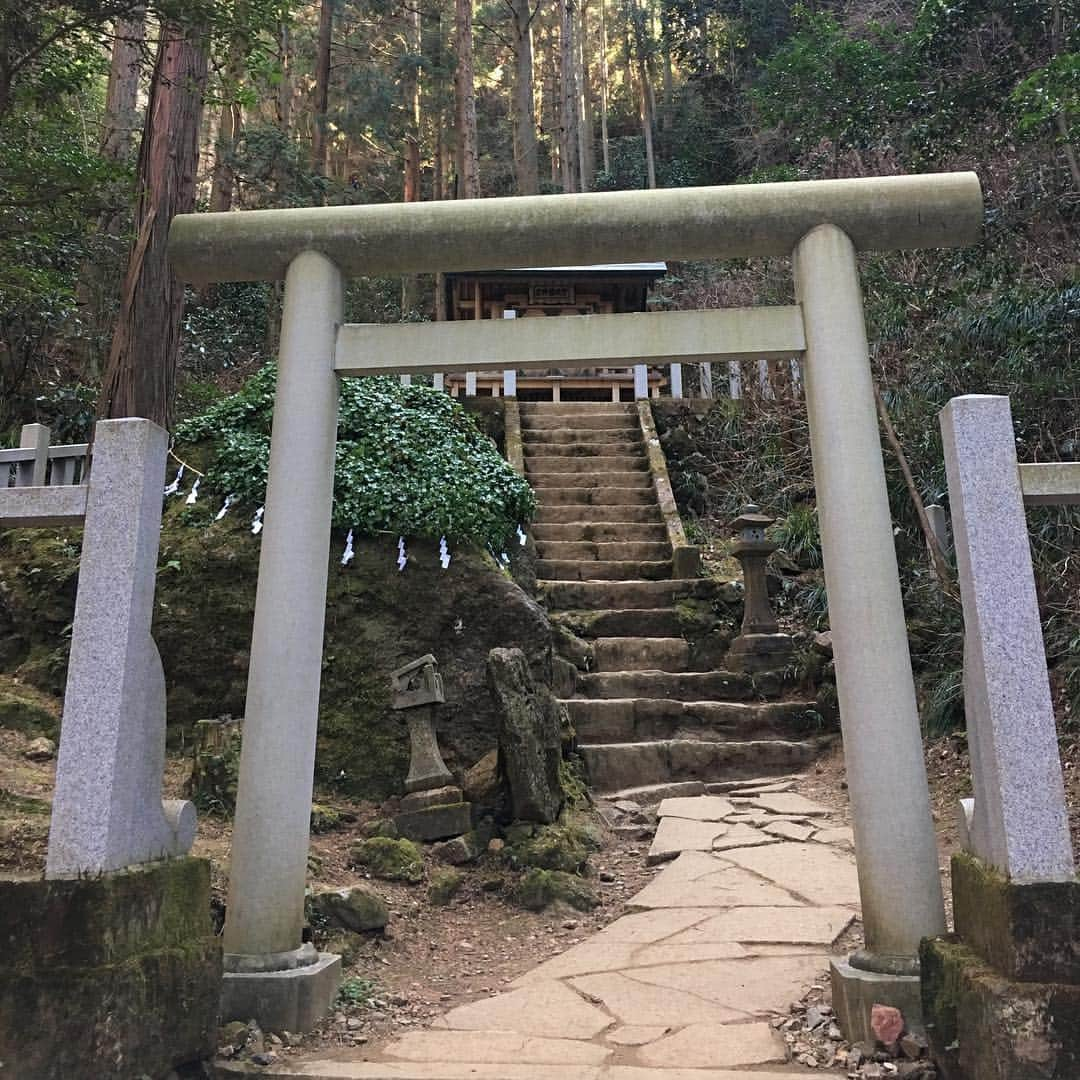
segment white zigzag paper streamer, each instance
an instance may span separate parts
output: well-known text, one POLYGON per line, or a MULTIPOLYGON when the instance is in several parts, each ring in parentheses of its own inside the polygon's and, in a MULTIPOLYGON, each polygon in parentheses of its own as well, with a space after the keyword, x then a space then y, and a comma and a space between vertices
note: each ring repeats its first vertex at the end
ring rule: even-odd
POLYGON ((252 524, 251 531, 253 535, 258 535, 263 530, 263 519, 265 508, 260 506, 256 511, 252 524))
POLYGON ((220 521, 227 513, 236 500, 236 495, 227 495, 223 505, 215 517, 214 521, 220 521))
POLYGON ((167 486, 164 490, 164 496, 175 495, 178 491, 180 483, 184 474, 185 468, 181 463, 172 483, 167 486))
POLYGON ((353 531, 351 528, 347 534, 345 548, 341 560, 341 565, 345 566, 354 558, 353 531))

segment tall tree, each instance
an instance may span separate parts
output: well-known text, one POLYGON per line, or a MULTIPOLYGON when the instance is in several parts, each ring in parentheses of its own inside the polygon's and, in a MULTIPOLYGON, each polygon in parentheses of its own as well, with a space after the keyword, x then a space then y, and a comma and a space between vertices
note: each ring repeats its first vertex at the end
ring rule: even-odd
POLYGON ((422 115, 421 76, 423 47, 421 15, 417 0, 405 0, 404 20, 405 24, 405 55, 403 59, 402 81, 403 108, 405 124, 403 163, 403 189, 405 202, 421 201, 421 125, 422 115))
POLYGON ((507 0, 510 6, 513 26, 513 44, 515 59, 515 73, 513 90, 514 164, 516 190, 519 195, 533 195, 538 193, 539 187, 538 141, 536 127, 534 77, 534 55, 532 27, 536 12, 530 0, 507 0))
POLYGON ((560 165, 562 185, 565 192, 574 192, 580 189, 579 139, 579 101, 577 89, 577 63, 574 27, 575 0, 558 0, 560 23, 559 44, 560 94, 560 165))
POLYGON ((600 96, 601 118, 601 139, 603 167, 605 174, 611 174, 610 146, 608 124, 609 97, 610 91, 609 83, 607 23, 606 0, 599 0, 600 4, 600 96))
POLYGON ((121 292, 120 306, 97 408, 99 418, 142 416, 168 428, 172 422, 176 371, 185 289, 172 272, 167 255, 167 236, 172 217, 194 209, 199 129, 207 71, 207 50, 202 29, 165 21, 161 27, 139 157, 136 232, 121 292))
POLYGON ((476 198, 480 193, 473 37, 473 0, 455 0, 455 47, 457 58, 455 77, 456 104, 458 196, 462 198, 476 198))
POLYGON ((578 151, 580 183, 580 191, 590 190, 595 172, 593 137, 592 97, 588 43, 588 0, 580 0, 575 55, 576 70, 578 151))
POLYGON ((235 185, 234 153, 243 129, 243 114, 241 102, 241 92, 249 46, 246 0, 237 0, 235 24, 230 35, 224 73, 222 81, 221 106, 217 139, 214 150, 214 167, 211 187, 210 210, 224 213, 232 208, 235 185))
POLYGON ((646 178, 648 188, 653 189, 657 188, 654 141, 655 121, 655 103, 651 65, 652 42, 647 14, 642 8, 639 0, 630 0, 628 34, 626 46, 627 51, 628 67, 632 66, 638 86, 640 116, 645 150, 646 178))
POLYGON ((312 170, 316 175, 325 176, 327 172, 327 120, 331 57, 334 0, 321 0, 315 68, 314 110, 312 132, 312 170))

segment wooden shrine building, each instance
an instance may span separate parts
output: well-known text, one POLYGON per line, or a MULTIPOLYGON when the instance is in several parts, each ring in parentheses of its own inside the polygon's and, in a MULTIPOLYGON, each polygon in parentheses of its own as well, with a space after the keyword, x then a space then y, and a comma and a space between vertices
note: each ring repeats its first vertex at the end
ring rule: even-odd
MULTIPOLYGON (((649 288, 667 272, 665 262, 538 268, 445 274, 446 310, 451 320, 522 318, 637 312, 647 311, 649 288)), ((618 368, 518 372, 515 380, 518 399, 529 401, 587 401, 634 400, 634 370, 618 368)), ((498 396, 504 385, 504 371, 479 371, 475 373, 446 375, 445 388, 454 396, 498 396)), ((657 397, 666 377, 657 370, 649 372, 649 393, 657 397)))

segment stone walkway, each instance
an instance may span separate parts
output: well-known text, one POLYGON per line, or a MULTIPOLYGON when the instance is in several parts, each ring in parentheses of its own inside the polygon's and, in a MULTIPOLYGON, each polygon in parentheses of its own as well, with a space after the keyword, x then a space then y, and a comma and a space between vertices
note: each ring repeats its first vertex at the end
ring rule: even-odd
POLYGON ((736 1080, 789 1080, 808 1071, 788 1062, 785 1042, 769 1023, 823 975, 831 946, 857 916, 858 890, 849 830, 829 821, 827 810, 796 793, 796 778, 729 784, 725 794, 666 799, 658 808, 660 822, 648 859, 666 863, 653 880, 629 902, 632 911, 583 942, 518 978, 506 992, 453 1009, 427 1030, 410 1032, 379 1049, 365 1048, 366 1060, 314 1060, 288 1070, 260 1070, 260 1075, 321 1077, 330 1080, 736 1080))

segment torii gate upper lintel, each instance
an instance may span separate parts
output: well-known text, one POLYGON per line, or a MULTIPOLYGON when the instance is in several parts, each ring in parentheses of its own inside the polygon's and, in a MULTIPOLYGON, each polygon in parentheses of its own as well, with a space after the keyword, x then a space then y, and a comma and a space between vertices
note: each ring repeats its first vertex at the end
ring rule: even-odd
POLYGON ((874 1000, 889 1003, 888 977, 915 978, 919 940, 945 931, 944 911, 881 449, 856 259, 857 252, 971 245, 981 238, 983 209, 979 180, 972 172, 828 181, 179 216, 173 221, 169 248, 177 275, 190 282, 286 279, 282 332, 225 935, 228 1003, 231 978, 250 981, 253 974, 324 977, 325 965, 301 939, 321 663, 339 376, 381 371, 408 372, 476 366, 478 348, 513 349, 500 366, 515 367, 588 356, 588 365, 611 356, 702 360, 725 355, 802 355, 849 790, 853 810, 866 950, 852 957, 848 978, 874 980, 874 1000), (660 258, 679 260, 791 255, 798 304, 745 312, 677 312, 451 325, 342 327, 343 277, 660 258), (626 318, 651 330, 627 334, 626 318))

